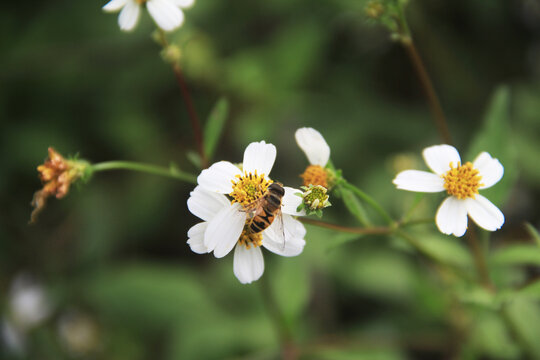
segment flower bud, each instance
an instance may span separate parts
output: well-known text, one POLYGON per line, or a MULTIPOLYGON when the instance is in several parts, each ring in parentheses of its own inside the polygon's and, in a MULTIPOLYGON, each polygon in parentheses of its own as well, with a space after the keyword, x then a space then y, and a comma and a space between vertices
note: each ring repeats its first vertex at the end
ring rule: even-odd
POLYGON ((43 188, 35 193, 32 202, 34 209, 31 215, 31 223, 35 222, 37 215, 45 206, 47 198, 53 196, 59 199, 67 195, 71 184, 75 182, 85 174, 89 168, 89 163, 82 160, 67 160, 50 146, 48 150, 49 155, 48 159, 41 165, 37 167, 40 178, 43 184, 43 188))

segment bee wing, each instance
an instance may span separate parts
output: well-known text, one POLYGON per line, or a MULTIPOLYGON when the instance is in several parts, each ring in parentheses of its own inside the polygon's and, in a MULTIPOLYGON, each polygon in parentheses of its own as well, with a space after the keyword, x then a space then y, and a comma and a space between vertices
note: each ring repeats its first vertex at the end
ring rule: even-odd
POLYGON ((285 231, 283 219, 281 211, 279 211, 275 216, 274 220, 271 225, 267 230, 268 234, 274 242, 276 242, 282 248, 280 249, 284 251, 288 235, 285 231))

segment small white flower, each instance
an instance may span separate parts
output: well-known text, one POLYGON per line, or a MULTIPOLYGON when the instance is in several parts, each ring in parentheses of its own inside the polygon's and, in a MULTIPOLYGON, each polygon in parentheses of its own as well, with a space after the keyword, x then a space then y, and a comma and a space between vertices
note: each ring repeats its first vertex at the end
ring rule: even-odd
POLYGON ((295 138, 298 145, 306 155, 310 164, 320 166, 324 168, 328 163, 330 156, 330 148, 321 134, 316 129, 304 127, 297 130, 295 134, 295 138))
POLYGON ((503 225, 505 218, 501 211, 485 197, 479 194, 477 190, 489 188, 498 182, 503 177, 504 169, 498 160, 491 157, 487 152, 483 152, 477 156, 473 163, 468 162, 462 165, 459 153, 455 148, 449 145, 436 145, 424 149, 423 156, 426 163, 433 173, 415 170, 408 170, 400 172, 393 181, 398 189, 420 192, 437 192, 446 191, 450 196, 443 201, 436 214, 436 224, 441 232, 448 235, 463 236, 467 228, 467 215, 469 215, 476 224, 489 231, 495 231, 503 225))
POLYGON ((141 5, 145 4, 148 11, 158 26, 165 31, 171 31, 181 26, 184 20, 184 15, 181 9, 193 6, 194 0, 110 0, 102 9, 107 12, 115 12, 120 11, 118 22, 121 30, 126 31, 130 31, 134 29, 140 16, 141 5))
POLYGON ((317 186, 322 186, 328 189, 334 185, 335 175, 330 169, 326 168, 330 157, 330 148, 321 134, 316 130, 312 128, 301 128, 296 131, 295 136, 298 145, 306 155, 310 164, 300 177, 304 180, 304 186, 308 186, 312 185, 317 186))
POLYGON ((267 176, 271 170, 276 156, 276 146, 263 142, 251 143, 244 152, 242 172, 238 167, 227 161, 221 161, 202 171, 198 178, 198 185, 191 193, 187 203, 189 211, 204 221, 193 226, 188 232, 188 243, 193 251, 199 254, 213 252, 215 257, 220 258, 226 256, 235 246, 234 257, 234 273, 241 283, 250 283, 260 278, 264 271, 264 263, 260 245, 281 256, 295 256, 301 253, 305 244, 304 238, 306 231, 303 225, 292 217, 305 214, 296 210, 302 200, 296 193, 302 192, 285 186, 285 194, 282 199, 281 216, 282 222, 276 217, 269 227, 257 234, 245 229, 248 219, 247 207, 262 196, 272 181, 267 176), (287 240, 283 243, 283 236, 287 240))
POLYGON ((51 312, 51 307, 47 296, 41 284, 32 279, 28 274, 20 274, 15 279, 12 285, 10 295, 10 312, 11 318, 16 326, 21 330, 25 331, 36 326, 48 317, 51 312))
POLYGON ((26 338, 25 334, 15 327, 13 324, 6 320, 3 320, 1 324, 1 331, 0 331, 2 342, 7 349, 11 352, 21 355, 25 352, 26 342, 26 338))

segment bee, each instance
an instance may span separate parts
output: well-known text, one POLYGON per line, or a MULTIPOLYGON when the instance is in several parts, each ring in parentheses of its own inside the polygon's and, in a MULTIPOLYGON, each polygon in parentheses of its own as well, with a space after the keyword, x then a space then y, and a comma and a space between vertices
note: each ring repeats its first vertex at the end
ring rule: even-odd
POLYGON ((283 246, 285 240, 281 210, 283 196, 285 195, 285 191, 282 185, 278 183, 272 183, 268 188, 264 196, 259 199, 249 206, 247 210, 248 214, 248 221, 246 225, 248 231, 255 234, 263 231, 269 227, 277 217, 280 226, 276 233, 283 235, 283 246))

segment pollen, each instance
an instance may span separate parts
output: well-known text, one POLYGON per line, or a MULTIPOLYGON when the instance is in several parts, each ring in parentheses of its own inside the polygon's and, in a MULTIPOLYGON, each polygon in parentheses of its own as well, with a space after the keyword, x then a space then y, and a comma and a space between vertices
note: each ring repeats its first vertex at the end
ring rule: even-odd
POLYGON ((325 169, 318 165, 311 165, 306 168, 304 173, 300 176, 304 181, 304 186, 315 185, 313 186, 319 185, 328 188, 328 175, 325 169))
POLYGON ((478 188, 484 184, 480 182, 482 178, 479 174, 478 170, 473 168, 473 165, 470 161, 461 166, 458 161, 457 167, 454 167, 452 161, 450 164, 450 169, 442 176, 444 180, 444 187, 449 195, 455 196, 459 199, 474 198, 477 193, 478 195, 478 188))
POLYGON ((252 245, 254 248, 262 245, 262 233, 251 233, 247 227, 245 227, 238 241, 238 245, 241 245, 246 247, 246 249, 250 249, 252 245))
POLYGON ((233 190, 229 195, 232 199, 231 204, 238 203, 245 207, 251 204, 265 195, 270 184, 272 184, 272 181, 265 179, 265 174, 258 175, 256 171, 253 173, 248 173, 246 172, 242 175, 236 175, 236 179, 232 180, 233 190))

